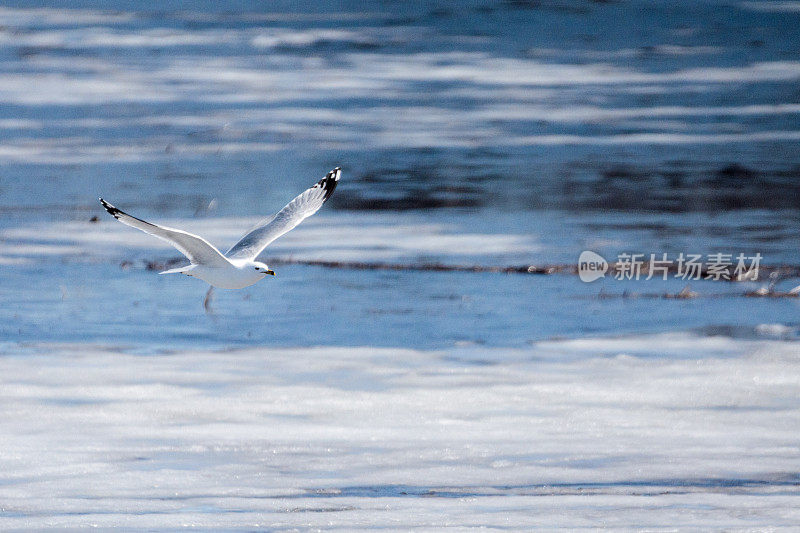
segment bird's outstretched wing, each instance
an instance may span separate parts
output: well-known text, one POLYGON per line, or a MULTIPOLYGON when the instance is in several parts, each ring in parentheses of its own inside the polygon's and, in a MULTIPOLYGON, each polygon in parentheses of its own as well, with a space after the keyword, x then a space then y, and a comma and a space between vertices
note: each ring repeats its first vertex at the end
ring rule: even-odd
POLYGON ((317 183, 295 198, 273 217, 263 220, 228 251, 225 255, 228 259, 254 259, 272 242, 298 225, 306 218, 318 211, 334 191, 339 180, 341 172, 340 168, 336 167, 317 183))
POLYGON ((140 230, 168 242, 183 254, 194 264, 201 264, 211 266, 220 265, 218 266, 230 265, 229 261, 212 245, 204 239, 196 235, 184 231, 161 226, 147 222, 127 214, 100 198, 100 202, 107 211, 122 223, 140 230))

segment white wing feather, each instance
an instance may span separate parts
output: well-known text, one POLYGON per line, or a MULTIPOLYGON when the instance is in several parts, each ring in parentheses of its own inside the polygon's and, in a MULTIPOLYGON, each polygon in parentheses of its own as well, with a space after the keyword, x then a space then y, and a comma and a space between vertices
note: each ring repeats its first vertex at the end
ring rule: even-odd
POLYGON ((167 242, 176 248, 190 260, 192 264, 200 264, 210 266, 230 266, 230 262, 212 245, 204 239, 196 235, 187 232, 150 223, 127 214, 100 198, 100 201, 106 210, 118 220, 124 224, 133 227, 167 242))
POLYGON ((306 218, 317 212, 332 194, 340 178, 341 170, 339 166, 331 171, 321 180, 294 199, 275 215, 262 221, 230 249, 225 255, 229 260, 239 260, 244 259, 253 260, 272 242, 298 225, 306 218))

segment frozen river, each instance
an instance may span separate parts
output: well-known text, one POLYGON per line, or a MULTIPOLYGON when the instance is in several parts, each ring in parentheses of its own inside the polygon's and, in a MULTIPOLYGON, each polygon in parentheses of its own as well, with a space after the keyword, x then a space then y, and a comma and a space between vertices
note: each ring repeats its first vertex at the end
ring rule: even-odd
MULTIPOLYGON (((570 271, 582 250, 594 250, 613 263, 622 254, 760 255, 764 267, 800 268, 800 2, 413 2, 391 7, 382 2, 270 3, 161 2, 157 8, 116 0, 55 9, 38 2, 5 2, 0 12, 0 530, 95 526, 169 530, 189 526, 214 530, 489 528, 754 529, 800 527, 800 388, 799 299, 744 296, 767 286, 766 280, 740 282, 676 279, 582 281, 570 271), (162 243, 113 221, 95 200, 99 195, 137 216, 199 232, 221 248, 339 164, 342 183, 321 212, 270 247, 263 257, 279 275, 240 291, 218 292, 209 315, 202 308, 205 286, 196 279, 155 274, 178 255, 162 243), (494 273, 487 266, 565 267, 552 275, 494 273), (464 271, 402 268, 430 264, 481 268, 464 271), (355 269, 352 263, 388 263, 397 269, 355 269), (688 284, 695 298, 675 298, 688 284)), ((800 281, 777 279, 776 290, 785 292, 800 281)))

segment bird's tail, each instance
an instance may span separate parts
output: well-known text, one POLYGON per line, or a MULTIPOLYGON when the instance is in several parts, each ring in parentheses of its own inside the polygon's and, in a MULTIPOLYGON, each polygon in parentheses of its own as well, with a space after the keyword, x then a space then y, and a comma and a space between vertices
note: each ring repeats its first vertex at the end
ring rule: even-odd
POLYGON ((189 264, 191 265, 187 265, 159 272, 159 274, 166 274, 185 273, 193 269, 195 265, 189 264))

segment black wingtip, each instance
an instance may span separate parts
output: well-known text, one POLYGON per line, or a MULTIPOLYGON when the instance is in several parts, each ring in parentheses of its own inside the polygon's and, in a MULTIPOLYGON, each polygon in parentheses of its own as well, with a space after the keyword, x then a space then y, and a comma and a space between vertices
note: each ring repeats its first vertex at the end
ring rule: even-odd
POLYGON ((341 174, 341 167, 335 167, 335 168, 328 172, 326 176, 322 181, 330 180, 337 181, 338 181, 341 174))
POLYGON ((339 180, 341 173, 341 167, 337 167, 332 170, 314 186, 322 188, 325 194, 322 201, 326 201, 333 193, 339 180))
POLYGON ((101 196, 99 200, 108 213, 117 218, 119 218, 118 214, 122 212, 114 206, 105 201, 101 196))
POLYGON ((333 193, 338 183, 341 173, 341 167, 337 167, 329 172, 324 181, 323 187, 325 191, 324 201, 326 201, 333 193))

